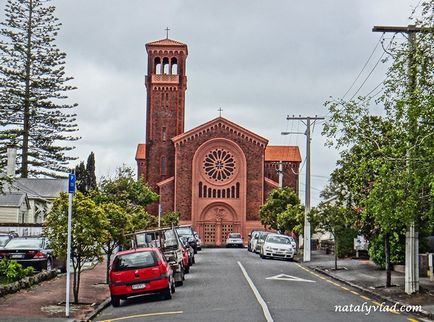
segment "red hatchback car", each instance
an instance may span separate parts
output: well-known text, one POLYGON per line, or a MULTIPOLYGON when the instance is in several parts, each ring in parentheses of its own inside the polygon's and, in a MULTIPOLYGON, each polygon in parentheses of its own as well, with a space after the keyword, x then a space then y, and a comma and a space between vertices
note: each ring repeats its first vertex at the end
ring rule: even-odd
POLYGON ((172 270, 166 259, 159 248, 141 248, 138 249, 123 251, 117 253, 112 263, 110 271, 110 280, 109 285, 111 296, 111 302, 114 307, 119 307, 121 299, 125 299, 131 296, 135 296, 150 293, 161 293, 165 299, 171 299, 172 295, 175 291, 175 283, 172 270))

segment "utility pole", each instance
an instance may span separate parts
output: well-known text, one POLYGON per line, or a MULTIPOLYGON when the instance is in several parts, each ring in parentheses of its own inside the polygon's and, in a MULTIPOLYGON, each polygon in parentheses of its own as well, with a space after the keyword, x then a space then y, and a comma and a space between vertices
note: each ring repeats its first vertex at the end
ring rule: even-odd
POLYGON ((278 163, 278 167, 277 171, 278 175, 278 186, 281 190, 283 187, 283 161, 279 161, 278 163))
MULTIPOLYGON (((306 125, 306 132, 304 133, 306 136, 306 180, 305 203, 304 230, 303 237, 303 261, 307 262, 311 260, 311 228, 309 220, 310 204, 310 182, 311 176, 310 161, 310 151, 311 135, 310 131, 311 121, 323 120, 325 117, 304 117, 300 116, 296 117, 294 116, 290 117, 288 114, 287 120, 297 120, 302 121, 302 123, 306 125)), ((291 133, 289 132, 282 132, 283 135, 291 133)))
MULTIPOLYGON (((415 230, 415 222, 413 218, 407 230, 406 234, 405 265, 405 292, 408 294, 412 294, 419 291, 419 260, 418 247, 419 245, 418 234, 415 230)), ((414 62, 414 54, 416 46, 416 33, 423 32, 430 32, 429 28, 416 27, 415 25, 409 25, 407 26, 374 26, 372 30, 374 32, 383 32, 404 33, 408 35, 408 39, 410 46, 409 60, 408 65, 409 75, 409 82, 408 86, 411 98, 414 94, 416 83, 416 76, 414 62)), ((407 172, 411 171, 410 146, 412 142, 408 142, 407 151, 407 172)), ((410 119, 410 125, 407 130, 413 138, 413 135, 418 124, 410 119)))

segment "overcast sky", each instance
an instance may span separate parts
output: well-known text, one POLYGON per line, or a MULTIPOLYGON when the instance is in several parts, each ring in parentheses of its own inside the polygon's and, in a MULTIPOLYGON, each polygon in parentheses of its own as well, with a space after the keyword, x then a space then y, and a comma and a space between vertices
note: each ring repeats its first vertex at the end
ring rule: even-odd
MULTIPOLYGON (((85 160, 91 151, 96 153, 97 176, 112 174, 117 166, 124 164, 136 167, 134 158, 137 144, 144 143, 146 95, 144 80, 146 69, 145 43, 165 38, 165 28, 170 27, 169 38, 187 43, 189 51, 187 66, 188 88, 186 94, 186 131, 218 116, 217 108, 223 108, 223 116, 268 139, 271 145, 299 145, 304 160, 306 139, 304 135, 281 136, 281 131, 304 131, 304 124, 286 120, 286 115, 319 116, 327 115, 323 104, 330 96, 342 97, 355 79, 379 40, 380 34, 371 32, 373 25, 407 25, 409 15, 420 0, 338 0, 334 1, 246 0, 235 1, 181 0, 176 1, 118 0, 55 0, 51 3, 57 6, 56 16, 63 22, 57 41, 58 46, 67 53, 67 70, 78 89, 68 96, 79 105, 77 112, 81 139, 77 144, 76 155, 85 160)), ((321 135, 322 125, 318 123, 312 137, 312 205, 318 204, 319 194, 335 164, 338 156, 337 152, 324 146, 325 139, 321 135)), ((384 79, 385 66, 378 66, 358 94, 367 94, 384 79)), ((347 97, 352 96, 383 53, 379 45, 366 69, 347 97)), ((304 166, 300 179, 300 196, 304 201, 304 166)), ((0 0, 3 9, 6 1, 0 0)))

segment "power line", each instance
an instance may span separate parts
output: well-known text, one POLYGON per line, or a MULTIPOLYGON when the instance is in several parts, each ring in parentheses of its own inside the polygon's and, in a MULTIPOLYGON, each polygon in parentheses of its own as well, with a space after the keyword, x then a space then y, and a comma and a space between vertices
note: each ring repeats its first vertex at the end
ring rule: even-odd
POLYGON ((380 37, 376 44, 374 48, 364 65, 359 73, 356 78, 348 89, 343 96, 342 99, 345 99, 346 96, 353 87, 361 75, 368 64, 373 55, 378 47, 383 37, 384 33, 380 36, 380 37))

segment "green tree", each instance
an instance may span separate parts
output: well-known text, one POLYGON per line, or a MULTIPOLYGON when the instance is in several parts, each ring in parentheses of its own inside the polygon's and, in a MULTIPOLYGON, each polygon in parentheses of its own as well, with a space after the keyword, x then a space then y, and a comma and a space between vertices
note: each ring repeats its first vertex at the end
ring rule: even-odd
POLYGON ((331 116, 325 125, 324 132, 330 139, 335 140, 336 147, 343 149, 341 156, 341 167, 335 180, 347 188, 349 193, 349 198, 360 211, 360 217, 371 229, 371 236, 379 233, 384 239, 386 275, 386 286, 390 286, 391 268, 390 262, 391 236, 402 234, 413 222, 419 231, 432 228, 433 218, 434 147, 433 132, 434 116, 434 76, 432 72, 434 64, 434 23, 433 14, 434 0, 422 2, 422 18, 415 21, 417 25, 423 27, 423 32, 414 34, 415 41, 401 43, 395 42, 390 50, 394 60, 387 73, 383 94, 375 101, 370 97, 360 97, 355 101, 332 100, 326 103, 331 116), (383 110, 377 116, 371 112, 372 105, 383 110))
POLYGON ((73 141, 79 139, 72 133, 77 131, 76 116, 72 110, 78 105, 65 103, 67 92, 76 88, 67 84, 72 78, 65 75, 65 60, 66 54, 58 49, 55 42, 61 24, 54 15, 55 7, 47 5, 47 1, 39 0, 8 0, 5 7, 5 20, 1 22, 0 37, 0 154, 5 155, 7 145, 17 146, 20 163, 19 173, 22 177, 35 176, 41 174, 56 177, 69 171, 67 166, 69 161, 74 159, 66 154, 74 147, 61 144, 66 141, 73 141))
MULTIPOLYGON (((334 239, 335 244, 334 259, 335 270, 339 269, 338 268, 338 254, 343 253, 341 250, 341 246, 343 249, 343 243, 341 244, 341 240, 343 240, 350 230, 351 226, 352 227, 354 215, 351 209, 350 210, 344 207, 335 204, 331 202, 322 202, 316 207, 311 210, 311 216, 314 217, 317 224, 318 229, 331 233, 334 239)), ((352 239, 351 242, 352 245, 352 239)))
POLYGON ((171 211, 173 212, 169 212, 163 215, 161 219, 161 227, 169 227, 178 225, 178 224, 180 217, 180 213, 171 211))
POLYGON ((283 233, 286 231, 293 231, 297 233, 301 232, 303 228, 304 216, 304 207, 300 205, 300 201, 298 195, 289 186, 284 188, 277 188, 271 191, 264 205, 262 205, 259 212, 262 224, 275 230, 279 230, 283 233))
POLYGON ((145 207, 149 204, 158 200, 158 195, 152 191, 142 178, 136 180, 132 169, 124 166, 117 169, 116 173, 114 178, 102 178, 100 185, 100 190, 95 198, 96 202, 100 204, 109 202, 117 205, 121 207, 132 216, 133 230, 141 230, 154 225, 157 221, 156 217, 151 215, 146 212, 145 207))
MULTIPOLYGON (((104 246, 108 238, 108 234, 107 230, 108 224, 107 216, 104 210, 100 207, 88 196, 83 195, 80 191, 74 195, 72 209, 72 240, 70 252, 73 268, 73 287, 74 303, 79 303, 80 276, 85 263, 96 260, 102 261, 101 250, 104 246)), ((62 192, 61 196, 54 200, 53 207, 45 219, 44 233, 50 241, 50 243, 58 256, 67 257, 67 251, 68 210, 68 195, 62 192)))
POLYGON ((109 283, 109 269, 111 261, 111 257, 117 247, 127 244, 128 238, 127 234, 132 232, 132 216, 126 212, 123 208, 115 204, 111 203, 103 203, 101 207, 107 218, 107 224, 106 229, 108 233, 106 235, 106 239, 103 248, 107 258, 106 265, 107 263, 106 272, 106 282, 109 283))
POLYGON ((86 166, 82 160, 75 168, 75 172, 77 180, 77 190, 84 194, 88 194, 93 191, 97 191, 98 189, 95 171, 95 157, 93 151, 88 157, 87 161, 86 166))

